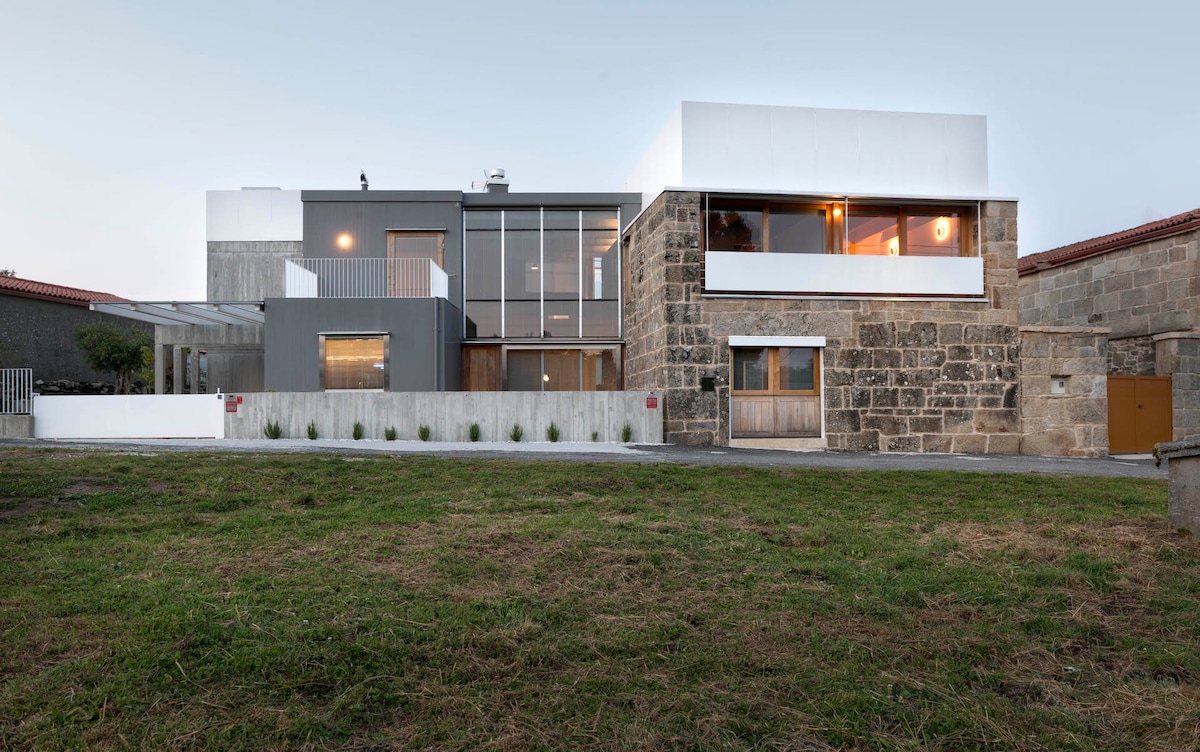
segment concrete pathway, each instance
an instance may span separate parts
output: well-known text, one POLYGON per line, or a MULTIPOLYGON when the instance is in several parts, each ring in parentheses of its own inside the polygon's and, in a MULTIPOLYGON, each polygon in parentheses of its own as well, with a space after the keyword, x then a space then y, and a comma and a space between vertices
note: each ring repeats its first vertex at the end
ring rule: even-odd
POLYGON ((449 457, 582 462, 619 462, 772 467, 801 467, 870 470, 943 470, 977 472, 1033 473, 1110 477, 1167 478, 1167 462, 1158 468, 1149 454, 1088 459, 987 455, 883 453, 801 452, 666 445, 627 445, 611 443, 487 442, 454 442, 318 440, 290 439, 223 440, 203 439, 39 440, 3 439, 0 445, 51 448, 86 448, 129 452, 189 451, 214 452, 436 455, 449 457))

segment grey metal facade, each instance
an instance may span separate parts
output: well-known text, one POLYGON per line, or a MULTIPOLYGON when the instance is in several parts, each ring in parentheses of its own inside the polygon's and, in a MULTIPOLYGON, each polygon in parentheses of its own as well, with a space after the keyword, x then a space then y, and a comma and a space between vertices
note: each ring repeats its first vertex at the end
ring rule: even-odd
POLYGON ((321 391, 319 345, 321 333, 385 333, 389 334, 388 390, 393 392, 456 391, 461 389, 461 310, 442 298, 273 298, 266 300, 264 334, 265 356, 265 389, 281 392, 321 391))

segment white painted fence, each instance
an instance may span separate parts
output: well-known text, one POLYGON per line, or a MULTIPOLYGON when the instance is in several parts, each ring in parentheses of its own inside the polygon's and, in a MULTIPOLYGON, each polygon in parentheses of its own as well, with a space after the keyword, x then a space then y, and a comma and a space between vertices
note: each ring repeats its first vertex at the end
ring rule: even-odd
POLYGON ((33 399, 34 438, 50 439, 153 438, 225 438, 224 401, 215 395, 125 395, 73 396, 38 396, 33 399))
POLYGON ((512 426, 519 423, 524 431, 523 441, 546 441, 546 430, 553 421, 560 431, 560 441, 589 442, 594 431, 598 442, 620 441, 624 424, 630 424, 634 443, 661 443, 663 435, 661 393, 656 393, 655 407, 647 408, 647 391, 626 392, 444 392, 410 393, 367 392, 245 393, 236 413, 226 414, 225 436, 234 439, 259 439, 268 421, 279 421, 284 438, 305 438, 309 421, 315 422, 320 439, 351 439, 355 421, 362 422, 366 439, 382 439, 386 428, 394 427, 400 440, 417 440, 419 425, 429 425, 433 441, 468 441, 470 424, 479 423, 482 441, 508 441, 512 426))

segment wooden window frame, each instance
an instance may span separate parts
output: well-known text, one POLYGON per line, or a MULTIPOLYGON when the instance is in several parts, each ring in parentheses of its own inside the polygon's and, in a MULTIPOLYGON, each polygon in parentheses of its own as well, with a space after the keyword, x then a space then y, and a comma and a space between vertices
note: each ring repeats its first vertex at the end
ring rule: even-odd
POLYGON ((433 260, 439 268, 445 270, 445 238, 446 232, 442 230, 412 230, 390 229, 386 231, 387 237, 387 259, 404 258, 411 258, 406 256, 402 257, 396 257, 394 248, 396 238, 436 238, 438 242, 437 258, 433 260))
POLYGON ((730 381, 731 394, 751 396, 773 396, 806 395, 817 396, 821 395, 821 369, 820 358, 821 348, 813 346, 764 346, 737 347, 731 348, 730 357, 731 376, 730 381), (780 349, 802 349, 812 349, 813 355, 814 389, 790 390, 782 388, 783 379, 780 369, 780 349), (767 389, 760 390, 735 389, 732 371, 735 367, 734 350, 758 350, 764 348, 767 352, 766 381, 767 389))

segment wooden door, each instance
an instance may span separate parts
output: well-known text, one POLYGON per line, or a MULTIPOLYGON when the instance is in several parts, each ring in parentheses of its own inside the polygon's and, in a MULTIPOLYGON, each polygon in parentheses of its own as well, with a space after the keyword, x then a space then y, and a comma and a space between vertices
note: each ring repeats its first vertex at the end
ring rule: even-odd
POLYGON ((818 348, 766 347, 735 348, 732 352, 731 438, 768 438, 819 437, 821 433, 820 352, 818 348))
POLYGON ((1155 443, 1172 441, 1172 417, 1171 378, 1154 376, 1121 376, 1111 375, 1107 378, 1109 454, 1140 453, 1153 451, 1155 443))
POLYGON ((462 351, 463 373, 463 391, 502 391, 501 350, 500 346, 464 346, 462 351))

